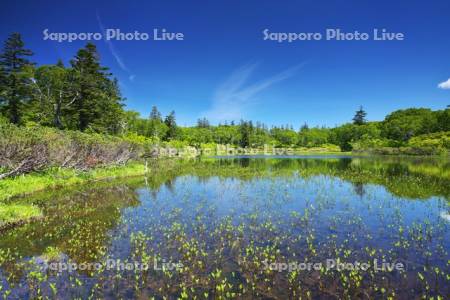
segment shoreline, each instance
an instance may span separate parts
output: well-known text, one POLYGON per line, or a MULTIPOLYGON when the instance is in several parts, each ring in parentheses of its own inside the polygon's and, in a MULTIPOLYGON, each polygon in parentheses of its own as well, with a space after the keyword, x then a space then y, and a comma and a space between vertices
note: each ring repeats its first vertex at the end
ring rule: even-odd
POLYGON ((44 172, 35 173, 4 179, 0 181, 0 189, 2 192, 0 196, 0 232, 13 228, 30 221, 43 217, 41 209, 35 205, 29 204, 16 205, 13 200, 46 190, 53 190, 62 187, 69 187, 99 181, 130 177, 144 175, 146 173, 144 164, 134 162, 123 166, 101 167, 85 172, 77 172, 73 170, 64 169, 48 170, 44 172))
MULTIPOLYGON (((146 168, 145 163, 135 162, 131 162, 121 166, 98 167, 88 171, 82 172, 71 169, 60 169, 56 168, 0 180, 0 232, 20 225, 37 218, 43 217, 41 209, 35 205, 31 204, 18 204, 15 200, 31 195, 38 192, 48 191, 101 181, 114 180, 113 179, 141 176, 149 172, 146 168)), ((259 158, 287 159, 323 157, 330 156, 330 158, 361 157, 398 157, 425 158, 442 158, 442 156, 385 155, 378 155, 367 153, 343 152, 300 152, 293 155, 242 154, 240 155, 222 155, 200 156, 208 159, 259 158)), ((168 158, 170 162, 181 157, 173 157, 172 159, 168 158)))

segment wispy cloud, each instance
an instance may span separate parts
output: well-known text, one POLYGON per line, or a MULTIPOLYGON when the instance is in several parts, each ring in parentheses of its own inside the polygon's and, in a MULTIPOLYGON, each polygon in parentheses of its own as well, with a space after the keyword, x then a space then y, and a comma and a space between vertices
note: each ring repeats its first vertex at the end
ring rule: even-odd
MULTIPOLYGON (((112 55, 121 69, 125 72, 129 74, 128 78, 131 82, 132 81, 134 80, 136 76, 129 70, 124 61, 117 50, 112 42, 113 41, 108 40, 104 39, 112 55)), ((97 11, 96 15, 99 27, 102 32, 104 37, 106 36, 106 31, 104 26, 101 20, 100 16, 97 11)))
POLYGON ((442 82, 438 84, 438 88, 445 89, 450 89, 450 78, 446 81, 442 82))
POLYGON ((259 93, 275 84, 293 76, 304 64, 300 64, 285 70, 270 77, 253 84, 246 85, 250 77, 259 64, 254 63, 245 65, 234 71, 218 88, 213 96, 211 108, 201 115, 204 116, 213 121, 237 120, 244 117, 245 109, 256 102, 255 96, 259 93))

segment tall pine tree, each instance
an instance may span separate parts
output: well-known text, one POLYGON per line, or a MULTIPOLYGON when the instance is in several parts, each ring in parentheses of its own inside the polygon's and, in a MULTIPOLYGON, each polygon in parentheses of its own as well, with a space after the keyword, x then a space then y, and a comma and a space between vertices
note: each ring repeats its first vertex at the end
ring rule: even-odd
POLYGON ((71 62, 74 73, 74 77, 77 88, 78 97, 75 103, 73 113, 77 115, 78 123, 78 129, 83 131, 89 128, 94 131, 116 133, 120 128, 119 124, 123 115, 122 100, 117 81, 110 78, 111 74, 108 72, 108 68, 101 66, 99 56, 95 45, 89 42, 84 48, 80 49, 75 57, 71 62))
POLYGON ((24 44, 19 33, 13 33, 6 41, 4 45, 3 51, 0 55, 0 108, 2 113, 14 124, 20 124, 24 113, 25 107, 31 98, 30 86, 31 78, 31 74, 30 70, 33 65, 27 58, 33 54, 30 50, 24 48, 24 44))
POLYGON ((362 106, 361 105, 358 111, 357 110, 354 117, 353 118, 353 124, 358 125, 362 125, 366 123, 366 118, 365 118, 367 114, 364 110, 362 106))
POLYGON ((149 136, 154 138, 159 139, 163 137, 167 134, 168 128, 165 124, 162 119, 161 113, 158 110, 156 106, 152 106, 152 109, 149 118, 149 136))
POLYGON ((176 138, 177 132, 177 126, 176 122, 175 113, 173 110, 165 119, 164 122, 166 125, 168 129, 165 138, 167 140, 171 140, 175 138, 176 138))
POLYGON ((161 114, 158 110, 156 106, 152 106, 152 109, 150 115, 150 120, 157 121, 158 121, 162 122, 162 118, 161 114))

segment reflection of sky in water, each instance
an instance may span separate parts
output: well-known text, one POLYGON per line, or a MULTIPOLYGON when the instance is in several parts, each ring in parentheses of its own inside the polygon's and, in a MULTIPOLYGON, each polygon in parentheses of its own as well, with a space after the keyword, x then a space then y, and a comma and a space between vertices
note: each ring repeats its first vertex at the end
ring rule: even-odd
MULTIPOLYGON (((141 205, 137 207, 130 207, 123 210, 123 219, 126 220, 127 234, 136 231, 146 231, 150 224, 156 222, 167 225, 163 216, 168 212, 179 209, 179 220, 185 224, 191 223, 201 206, 201 211, 218 219, 227 216, 232 216, 235 222, 241 221, 240 216, 257 212, 259 222, 270 220, 288 220, 294 210, 301 216, 308 207, 311 221, 319 236, 326 237, 330 232, 329 227, 335 217, 339 224, 338 232, 352 232, 356 224, 349 223, 347 227, 345 222, 357 219, 357 223, 362 225, 365 233, 369 233, 379 246, 388 246, 398 227, 388 225, 397 224, 408 226, 415 223, 422 223, 426 220, 435 225, 448 226, 439 214, 448 207, 444 198, 435 197, 425 200, 404 199, 393 195, 382 186, 369 184, 353 184, 337 178, 323 175, 303 178, 296 174, 290 177, 256 178, 246 181, 233 178, 210 177, 206 179, 193 176, 181 176, 172 181, 170 185, 164 185, 157 191, 143 187, 138 189, 141 205)), ((446 242, 450 241, 449 234, 444 235, 446 242)), ((126 234, 121 242, 127 242, 126 234)))
MULTIPOLYGON (((354 258, 366 259, 366 247, 380 250, 378 257, 385 254, 389 258, 404 258, 417 265, 438 266, 443 269, 448 269, 446 252, 441 250, 450 248, 448 193, 445 176, 433 177, 432 172, 414 173, 408 169, 408 165, 381 161, 348 158, 328 160, 308 156, 312 159, 256 160, 233 161, 227 159, 216 164, 195 166, 193 173, 181 171, 182 176, 149 177, 147 182, 138 180, 128 183, 125 179, 104 187, 85 186, 84 190, 70 194, 57 194, 46 206, 52 216, 49 223, 36 222, 19 228, 11 243, 7 238, 0 241, 18 246, 23 245, 19 250, 28 249, 21 258, 28 260, 32 257, 42 257, 48 246, 60 248, 64 256, 82 261, 88 250, 95 249, 98 237, 101 247, 106 246, 106 258, 133 259, 130 238, 136 233, 141 232, 153 238, 149 246, 165 259, 170 252, 171 239, 166 236, 172 224, 179 223, 184 228, 176 227, 170 234, 180 233, 204 243, 211 252, 222 239, 213 233, 229 219, 234 225, 245 224, 241 233, 237 227, 231 227, 232 237, 242 234, 244 240, 263 246, 273 245, 278 237, 280 251, 289 258, 292 253, 315 259, 307 251, 306 236, 314 234, 314 246, 321 254, 321 259, 345 248, 352 252, 354 258), (407 241, 407 246, 402 248, 392 245, 400 240, 407 241), (379 182, 385 185, 354 183, 358 180, 365 182, 379 182), (420 235, 409 235, 412 229, 420 235), (399 235, 399 227, 404 229, 403 235, 399 235), (27 234, 21 235, 21 229, 26 229, 27 234), (43 234, 51 231, 54 237, 43 234), (425 234, 423 229, 432 231, 425 234)), ((432 167, 424 171, 445 172, 445 166, 440 164, 438 169, 432 167)), ((94 278, 84 277, 88 286, 92 286, 94 278)), ((0 284, 5 279, 0 270, 0 284)), ((434 281, 434 275, 430 273, 427 278, 434 281)), ((65 287, 68 280, 61 277, 65 287)), ((93 259, 104 259, 103 254, 93 259)), ((24 283, 23 291, 29 287, 24 283)))

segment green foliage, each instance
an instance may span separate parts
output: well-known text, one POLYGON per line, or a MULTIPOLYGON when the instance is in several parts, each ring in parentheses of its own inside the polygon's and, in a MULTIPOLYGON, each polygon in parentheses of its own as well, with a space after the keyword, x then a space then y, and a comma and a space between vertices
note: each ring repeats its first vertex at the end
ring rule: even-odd
POLYGON ((5 116, 1 115, 0 116, 0 125, 5 125, 9 123, 9 121, 5 116))
POLYGON ((149 128, 148 136, 160 140, 168 134, 169 128, 162 120, 161 113, 157 110, 156 106, 153 106, 152 109, 150 116, 148 128, 149 128))
POLYGON ((236 145, 241 139, 241 133, 238 126, 224 125, 219 125, 213 129, 214 131, 214 142, 218 143, 219 144, 229 144, 236 145))
POLYGON ((151 138, 157 141, 162 139, 166 134, 168 129, 166 125, 159 119, 155 119, 151 118, 149 119, 145 119, 141 118, 139 113, 134 111, 126 111, 124 114, 124 124, 122 132, 125 134, 136 134, 144 137, 151 138))
POLYGON ((76 121, 72 114, 72 108, 77 96, 74 92, 74 73, 72 69, 67 69, 60 65, 48 65, 39 67, 35 70, 32 84, 34 95, 33 105, 31 106, 29 119, 42 125, 53 126, 59 128, 76 128, 76 121))
POLYGON ((205 118, 202 118, 197 120, 197 127, 202 128, 209 128, 210 126, 210 125, 209 121, 205 118))
POLYGON ((9 36, 4 45, 3 52, 0 56, 0 110, 13 124, 20 124, 26 107, 31 99, 31 94, 29 86, 31 79, 30 75, 33 64, 29 61, 27 57, 33 54, 30 50, 24 48, 24 44, 19 33, 14 33, 9 36))
POLYGON ((447 108, 444 110, 436 111, 435 114, 437 119, 436 130, 437 131, 450 131, 450 109, 448 105, 447 108))
POLYGON ((139 158, 143 151, 144 146, 142 141, 137 142, 129 137, 125 139, 120 137, 95 133, 88 134, 77 131, 63 131, 51 128, 39 126, 25 127, 19 127, 12 124, 0 125, 0 167, 9 171, 8 177, 53 167, 74 168, 80 170, 86 170, 97 166, 116 165, 123 164, 132 159, 139 158))
POLYGON ((366 123, 366 119, 367 113, 364 111, 362 106, 361 105, 358 111, 357 110, 353 119, 353 124, 358 125, 362 125, 366 123))
POLYGON ((100 167, 87 171, 81 172, 74 169, 52 168, 43 172, 27 174, 25 175, 12 178, 7 178, 0 181, 0 202, 4 201, 10 198, 28 194, 43 190, 82 184, 96 180, 142 175, 145 171, 144 165, 141 163, 130 163, 125 166, 114 166, 100 167))
POLYGON ((17 204, 4 204, 0 203, 0 228, 6 224, 21 221, 32 218, 40 217, 42 214, 41 210, 37 207, 33 205, 17 204))
POLYGON ((412 147, 427 147, 444 150, 444 149, 449 150, 450 148, 450 131, 446 131, 448 132, 440 132, 429 134, 422 135, 414 137, 409 140, 408 145, 412 147))
POLYGON ((79 50, 71 63, 74 74, 75 86, 75 101, 72 113, 77 116, 78 124, 77 129, 83 131, 89 129, 95 132, 119 133, 119 121, 123 118, 122 99, 118 86, 117 80, 110 78, 111 74, 107 72, 108 68, 101 66, 99 60, 99 55, 94 44, 88 43, 85 48, 79 50))
POLYGON ((302 153, 302 152, 307 153, 339 153, 341 152, 341 148, 339 146, 332 144, 326 143, 316 146, 312 147, 308 147, 304 149, 300 148, 299 147, 299 152, 302 153))
POLYGON ((371 122, 366 124, 361 125, 347 124, 332 129, 331 134, 330 141, 335 144, 339 145, 343 151, 347 151, 352 150, 352 143, 359 140, 364 139, 379 139, 380 135, 379 123, 375 122, 371 122))
POLYGON ((326 128, 321 128, 317 127, 313 128, 310 128, 303 126, 299 133, 298 142, 299 145, 305 147, 316 147, 320 146, 329 142, 331 133, 330 129, 326 128))
POLYGON ((363 152, 374 155, 398 155, 419 156, 423 156, 440 155, 446 153, 441 151, 437 148, 431 147, 409 147, 401 146, 399 147, 381 147, 368 149, 364 149, 363 152))
POLYGON ((116 298, 140 298, 143 286, 153 285, 148 297, 162 298, 167 294, 188 299, 229 298, 263 298, 268 294, 282 299, 293 298, 315 299, 324 295, 316 287, 332 286, 332 293, 342 298, 358 298, 363 289, 369 298, 378 298, 380 293, 406 299, 416 287, 422 292, 422 299, 434 292, 445 295, 447 262, 445 221, 440 214, 449 194, 448 172, 444 173, 446 162, 442 160, 424 162, 420 159, 381 158, 275 159, 183 160, 167 169, 169 161, 155 162, 150 177, 118 182, 100 182, 35 195, 16 201, 38 205, 46 215, 41 222, 34 222, 0 235, 0 254, 6 285, 13 293, 43 291, 42 298, 53 298, 92 293, 94 299, 113 291, 116 298), (310 283, 311 274, 306 272, 267 268, 267 264, 273 262, 296 262, 300 254, 310 261, 323 261, 331 256, 338 261, 359 261, 371 266, 375 258, 391 262, 411 252, 408 268, 417 268, 406 272, 400 271, 401 284, 386 281, 386 272, 370 268, 363 272, 356 270, 320 270, 320 276, 310 283), (122 254, 121 248, 109 246, 117 241, 130 249, 123 257, 126 262, 160 262, 166 258, 182 264, 183 268, 178 270, 165 268, 156 272, 139 269, 134 270, 103 268, 82 272, 39 272, 43 261, 67 262, 66 257, 78 266, 90 263, 105 266, 107 259, 122 254), (417 284, 415 270, 420 270, 418 277, 433 284, 429 292, 417 284), (318 195, 313 200, 305 199, 306 205, 292 206, 293 198, 306 197, 310 194, 318 195), (58 295, 53 296, 49 285, 57 281, 58 295), (185 288, 186 278, 200 284, 192 288, 185 288), (92 286, 92 280, 102 280, 112 284, 92 286), (389 237, 381 246, 372 237, 389 237), (217 208, 217 204, 227 203, 228 199, 234 200, 227 206, 217 208), (412 210, 417 218, 404 220, 412 210), (223 268, 223 262, 239 261, 223 268), (124 239, 123 231, 131 234, 129 240, 124 239), (422 263, 428 259, 432 263, 425 268, 422 263), (433 197, 443 201, 421 201, 433 197), (295 192, 299 189, 306 191, 305 196, 295 192), (177 197, 167 197, 168 192, 177 197), (403 289, 408 283, 411 289, 403 289))
POLYGON ((387 116, 386 117, 382 124, 382 135, 389 139, 406 142, 412 137, 422 134, 431 133, 435 131, 438 126, 437 114, 429 109, 419 108, 410 108, 412 109, 399 110, 392 113, 387 116))
POLYGON ((363 136, 362 138, 357 140, 350 143, 352 148, 352 150, 356 151, 374 148, 386 147, 390 147, 392 142, 386 139, 376 138, 370 138, 367 136, 363 136))
MULTIPOLYGON (((148 118, 142 118, 138 112, 123 110, 123 100, 116 80, 100 62, 100 58, 95 45, 90 43, 78 51, 67 68, 61 61, 54 65, 47 65, 36 67, 27 59, 33 53, 26 49, 19 34, 14 33, 6 41, 3 52, 0 56, 0 125, 9 122, 31 128, 38 128, 39 125, 69 130, 80 130, 100 139, 99 145, 103 145, 104 137, 95 134, 107 134, 121 136, 126 140, 149 149, 150 144, 173 143, 178 148, 183 145, 201 148, 201 145, 213 143, 243 147, 261 148, 267 145, 283 148, 328 148, 330 144, 339 146, 342 151, 392 148, 397 150, 382 150, 386 152, 399 152, 399 146, 412 152, 421 152, 416 148, 424 148, 424 152, 431 153, 441 152, 447 147, 446 140, 436 137, 414 138, 422 135, 450 131, 450 109, 434 111, 423 108, 413 108, 395 111, 390 114, 381 122, 366 122, 366 110, 361 107, 356 112, 352 122, 333 128, 318 127, 310 128, 305 123, 298 132, 290 125, 269 128, 264 124, 242 119, 238 125, 233 121, 229 124, 212 125, 206 118, 199 119, 194 127, 178 127, 174 110, 164 118, 156 106, 152 106, 151 112, 148 118)), ((64 138, 55 138, 55 143, 60 147, 66 143, 70 145, 77 144, 82 148, 93 147, 94 143, 87 137, 78 137, 67 140, 69 134, 64 138)), ((23 137, 19 132, 18 138, 23 137)))
POLYGON ((199 145, 202 143, 209 143, 213 141, 213 132, 210 128, 202 127, 187 127, 185 128, 181 128, 180 131, 180 138, 183 140, 188 142, 189 144, 194 146, 199 145))
POLYGON ((172 140, 176 138, 177 138, 179 131, 176 123, 175 112, 173 111, 165 118, 164 123, 167 127, 167 131, 165 135, 165 140, 172 140))
POLYGON ((277 141, 279 146, 293 146, 297 144, 298 140, 298 133, 291 129, 279 128, 275 128, 271 129, 271 134, 276 141, 277 141))

